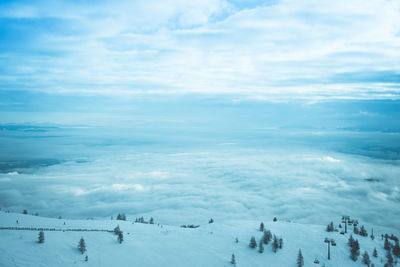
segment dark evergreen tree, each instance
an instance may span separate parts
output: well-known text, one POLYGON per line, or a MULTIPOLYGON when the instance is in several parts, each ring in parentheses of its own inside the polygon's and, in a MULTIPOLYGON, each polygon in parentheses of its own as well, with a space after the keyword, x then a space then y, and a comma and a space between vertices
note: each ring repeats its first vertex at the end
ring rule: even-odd
POLYGON ((395 247, 394 245, 392 252, 393 252, 393 256, 394 255, 398 258, 400 258, 400 248, 398 239, 395 243, 395 247))
POLYGON ((235 256, 233 253, 231 259, 231 265, 232 263, 235 267, 236 265, 236 261, 235 256))
POLYGON ((362 225, 360 229, 359 235, 360 234, 362 236, 367 237, 368 235, 368 234, 364 226, 362 225))
POLYGON ((341 228, 342 228, 342 225, 340 223, 338 227, 341 228))
POLYGON ((23 211, 23 214, 28 214, 28 212, 25 208, 23 211))
POLYGON ((257 247, 257 243, 254 236, 252 236, 249 244, 250 248, 256 248, 257 247))
POLYGON ((331 223, 327 225, 326 231, 329 232, 333 232, 334 230, 334 226, 332 221, 331 223))
POLYGON ((390 242, 389 242, 387 237, 385 237, 384 245, 384 249, 390 251, 391 247, 390 242))
POLYGON ((238 243, 239 241, 237 237, 235 239, 235 243, 238 243))
POLYGON ((283 245, 283 240, 281 236, 278 241, 279 247, 279 249, 282 249, 283 245))
POLYGON ((45 241, 44 236, 44 232, 42 231, 39 232, 38 241, 40 243, 44 243, 44 239, 45 241))
POLYGON ((260 224, 259 230, 262 232, 264 231, 264 225, 262 221, 260 224))
POLYGON ((351 234, 348 240, 348 244, 351 248, 353 246, 355 241, 353 237, 352 236, 351 234))
POLYGON ((355 240, 352 247, 351 245, 351 250, 350 257, 353 261, 357 261, 357 259, 360 253, 359 251, 360 249, 359 244, 357 239, 356 242, 355 240))
POLYGON ((88 261, 88 255, 85 256, 85 261, 88 261))
POLYGON ((213 218, 210 218, 209 223, 210 224, 214 222, 213 218))
POLYGON ((359 232, 358 228, 356 224, 354 224, 354 229, 353 230, 354 234, 359 234, 359 232))
POLYGON ((378 256, 378 252, 377 254, 376 246, 373 251, 373 257, 377 258, 378 256))
POLYGON ((86 253, 86 247, 85 242, 83 238, 84 237, 82 237, 79 242, 78 246, 78 250, 83 254, 85 251, 86 253))
POLYGON ((270 230, 266 230, 268 231, 264 231, 263 238, 263 242, 264 244, 268 244, 270 242, 272 235, 270 230))
POLYGON ((114 232, 117 236, 121 231, 119 225, 116 225, 118 226, 114 228, 114 232))
POLYGON ((367 251, 365 251, 363 255, 363 257, 362 262, 368 266, 370 266, 371 261, 367 251))
POLYGON ((154 219, 151 217, 149 222, 150 224, 154 224, 154 219))
POLYGON ((275 218, 274 216, 273 221, 276 222, 277 220, 276 216, 275 218))
POLYGON ((120 232, 118 234, 118 242, 121 243, 123 242, 123 234, 124 233, 120 232))
POLYGON ((258 251, 259 253, 263 253, 264 252, 263 241, 261 238, 259 242, 258 251))
POLYGON ((279 245, 277 237, 274 235, 273 238, 272 249, 274 253, 276 253, 278 248, 279 248, 279 245))
POLYGON ((304 265, 304 259, 301 251, 300 248, 298 253, 297 260, 297 267, 303 267, 304 265))
POLYGON ((393 266, 393 258, 391 254, 390 250, 387 250, 386 259, 387 257, 387 262, 388 266, 393 266))

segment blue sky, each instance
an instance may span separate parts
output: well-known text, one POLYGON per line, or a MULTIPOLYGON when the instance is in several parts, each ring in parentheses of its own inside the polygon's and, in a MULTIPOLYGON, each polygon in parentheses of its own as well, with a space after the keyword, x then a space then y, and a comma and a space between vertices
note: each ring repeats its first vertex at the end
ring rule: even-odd
POLYGON ((95 94, 119 96, 146 94, 184 94, 191 93, 214 94, 238 94, 252 98, 270 99, 305 98, 323 99, 327 98, 346 99, 398 99, 400 88, 400 3, 396 1, 371 0, 367 2, 358 0, 318 1, 227 1, 223 0, 119 1, 3 1, 0 5, 0 91, 35 91, 50 93, 80 95, 95 94))

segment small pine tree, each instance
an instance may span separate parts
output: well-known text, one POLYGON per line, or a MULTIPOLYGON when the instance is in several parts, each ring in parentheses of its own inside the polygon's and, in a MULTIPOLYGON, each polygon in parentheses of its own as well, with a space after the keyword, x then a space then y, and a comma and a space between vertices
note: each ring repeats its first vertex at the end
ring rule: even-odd
POLYGON ((25 208, 23 211, 23 214, 28 214, 28 212, 25 208))
POLYGON ((154 219, 151 217, 149 222, 150 224, 154 224, 154 219))
POLYGON ((276 253, 278 248, 279 248, 279 245, 277 237, 274 235, 273 238, 272 249, 274 253, 276 253))
POLYGON ((274 216, 273 221, 276 222, 277 220, 276 216, 275 218, 274 216))
POLYGON ((353 244, 353 246, 351 248, 351 252, 350 257, 353 261, 357 261, 357 257, 358 258, 360 252, 359 251, 359 244, 357 239, 353 244))
POLYGON ((44 237, 44 233, 45 232, 41 231, 39 233, 38 239, 38 243, 44 243, 44 239, 45 241, 44 237))
POLYGON ((384 249, 390 251, 390 249, 391 247, 387 237, 385 237, 384 245, 384 249))
POLYGON ((263 241, 264 240, 260 239, 259 244, 258 251, 259 253, 263 253, 264 252, 263 241))
POLYGON ((82 236, 81 238, 78 245, 78 250, 83 254, 85 251, 86 253, 86 247, 85 242, 82 236))
POLYGON ((396 240, 395 245, 396 246, 394 246, 392 251, 394 255, 398 258, 400 258, 400 249, 399 242, 400 241, 396 240))
POLYGON ((236 261, 235 256, 236 255, 232 254, 231 261, 230 260, 231 264, 234 264, 232 265, 236 266, 236 261))
POLYGON ((378 256, 378 252, 377 254, 376 246, 373 251, 373 257, 377 258, 378 256))
POLYGON ((360 229, 359 235, 360 234, 362 236, 367 237, 368 235, 368 234, 363 224, 360 229))
POLYGON ((263 238, 263 242, 264 244, 268 244, 270 242, 272 235, 270 230, 266 230, 268 231, 264 231, 263 238))
POLYGON ((239 241, 237 236, 235 239, 235 243, 238 243, 239 241))
POLYGON ((119 225, 117 225, 114 229, 114 233, 117 235, 121 232, 119 225))
POLYGON ((262 232, 264 231, 264 225, 262 221, 260 224, 259 230, 262 232))
POLYGON ((280 249, 282 249, 283 245, 283 240, 281 236, 278 241, 279 250, 280 249))
POLYGON ((249 246, 251 248, 256 248, 257 247, 257 243, 254 236, 252 236, 250 241, 249 246))
POLYGON ((334 230, 334 226, 332 221, 331 223, 327 225, 326 231, 329 232, 333 232, 334 230))
POLYGON ((363 255, 363 259, 362 262, 368 266, 370 266, 371 261, 367 251, 365 251, 363 255))
POLYGON ((353 246, 355 241, 353 237, 352 236, 351 234, 348 240, 348 244, 351 248, 353 246))
POLYGON ((213 218, 210 218, 209 223, 210 224, 214 222, 213 218))
POLYGON ((386 259, 387 257, 387 263, 389 266, 393 266, 393 258, 391 254, 390 250, 387 250, 386 259))
POLYGON ((297 267, 301 267, 304 266, 304 259, 301 251, 300 248, 298 253, 297 260, 297 267))
POLYGON ((354 229, 353 230, 354 234, 359 234, 359 232, 358 228, 356 224, 354 224, 354 229))
POLYGON ((121 232, 119 232, 118 237, 118 242, 121 243, 123 242, 123 233, 121 232))
POLYGON ((85 256, 85 261, 88 261, 88 255, 85 256))

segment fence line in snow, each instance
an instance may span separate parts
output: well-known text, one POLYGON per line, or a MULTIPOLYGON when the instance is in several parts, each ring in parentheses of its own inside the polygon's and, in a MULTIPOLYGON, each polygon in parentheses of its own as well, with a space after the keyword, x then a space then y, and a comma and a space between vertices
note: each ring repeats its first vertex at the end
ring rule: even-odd
POLYGON ((69 231, 74 231, 83 232, 81 231, 90 232, 114 232, 113 230, 95 229, 75 229, 67 228, 63 229, 59 228, 51 228, 33 227, 0 227, 0 230, 18 230, 37 231, 64 231, 62 232, 69 231))

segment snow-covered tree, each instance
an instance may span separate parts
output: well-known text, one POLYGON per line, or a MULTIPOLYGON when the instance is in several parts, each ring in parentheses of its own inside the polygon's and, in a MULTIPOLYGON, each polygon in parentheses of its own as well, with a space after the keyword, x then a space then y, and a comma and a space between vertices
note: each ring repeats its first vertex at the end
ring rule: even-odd
POLYGON ((264 225, 262 221, 260 224, 259 230, 262 232, 264 231, 264 225))
POLYGON ((280 249, 282 249, 283 245, 283 240, 281 236, 278 241, 279 250, 280 249))
POLYGON ((387 257, 387 264, 386 262, 385 266, 393 266, 393 258, 391 254, 390 250, 387 250, 386 259, 387 257))
POLYGON ((350 236, 348 240, 348 244, 351 248, 352 247, 355 241, 353 237, 352 238, 352 234, 350 234, 350 236))
POLYGON ((377 254, 376 246, 373 251, 373 257, 376 257, 374 258, 378 257, 378 252, 377 254))
POLYGON ((351 246, 350 257, 353 261, 357 261, 357 259, 360 253, 359 251, 360 249, 359 245, 358 240, 355 240, 353 244, 353 246, 351 246))
POLYGON ((126 215, 123 213, 120 214, 120 212, 117 216, 117 220, 124 220, 125 222, 126 218, 126 215))
POLYGON ((333 222, 332 222, 328 224, 326 230, 328 232, 333 232, 334 231, 334 227, 333 222))
POLYGON ((263 242, 264 244, 268 244, 270 241, 272 237, 271 231, 269 230, 265 231, 264 230, 263 238, 263 242))
POLYGON ((263 241, 261 238, 259 242, 258 251, 259 253, 263 253, 264 252, 263 241))
POLYGON ((44 237, 44 232, 42 231, 39 232, 38 241, 40 243, 44 243, 45 238, 44 237))
POLYGON ((275 254, 276 252, 279 247, 279 245, 277 237, 274 235, 273 238, 272 249, 275 254))
POLYGON ((363 257, 362 262, 368 266, 370 266, 371 261, 367 251, 365 251, 363 255, 363 257))
POLYGON ((304 259, 301 251, 300 248, 298 253, 297 260, 297 267, 301 267, 304 266, 304 259))
POLYGON ((368 234, 363 224, 360 229, 359 235, 360 234, 362 236, 367 237, 368 235, 368 234))
POLYGON ((78 245, 78 250, 83 254, 85 251, 86 253, 86 245, 84 240, 82 236, 81 238, 78 245))
POLYGON ((391 247, 390 242, 389 242, 387 237, 385 237, 384 245, 384 249, 390 251, 391 247))
POLYGON ((396 240, 395 245, 396 246, 394 246, 392 251, 394 255, 398 258, 400 258, 400 249, 399 242, 400 241, 396 240))
POLYGON ((254 236, 252 236, 250 240, 249 247, 252 248, 256 248, 257 247, 257 243, 254 236))
POLYGON ((118 242, 121 243, 123 242, 123 234, 124 233, 120 232, 118 234, 118 242))
POLYGON ((232 254, 231 261, 230 260, 231 264, 234 264, 232 265, 236 266, 236 261, 235 256, 236 255, 232 254))
POLYGON ((119 225, 117 225, 114 229, 114 233, 117 235, 121 232, 119 225))

